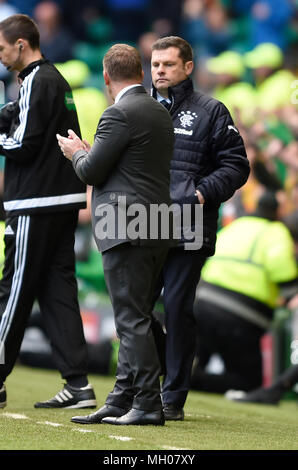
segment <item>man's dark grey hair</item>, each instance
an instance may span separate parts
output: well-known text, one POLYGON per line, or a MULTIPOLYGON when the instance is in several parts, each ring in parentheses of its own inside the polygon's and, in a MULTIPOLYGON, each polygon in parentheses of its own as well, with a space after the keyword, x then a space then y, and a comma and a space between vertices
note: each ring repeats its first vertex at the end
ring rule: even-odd
POLYGON ((182 60, 185 63, 189 61, 193 61, 193 52, 192 48, 189 43, 182 38, 175 36, 164 37, 159 39, 153 43, 152 47, 152 51, 157 50, 163 50, 167 49, 171 47, 177 48, 179 51, 179 56, 182 60))

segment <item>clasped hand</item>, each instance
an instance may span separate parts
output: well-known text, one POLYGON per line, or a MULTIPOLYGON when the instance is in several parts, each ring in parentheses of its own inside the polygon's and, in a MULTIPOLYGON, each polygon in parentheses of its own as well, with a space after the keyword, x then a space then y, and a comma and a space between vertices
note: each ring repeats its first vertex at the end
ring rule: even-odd
POLYGON ((58 144, 63 154, 67 159, 72 160, 73 155, 79 150, 84 150, 88 152, 90 151, 91 147, 89 143, 84 139, 82 140, 77 136, 73 130, 69 129, 68 132, 68 137, 64 137, 56 133, 56 137, 58 141, 58 144))

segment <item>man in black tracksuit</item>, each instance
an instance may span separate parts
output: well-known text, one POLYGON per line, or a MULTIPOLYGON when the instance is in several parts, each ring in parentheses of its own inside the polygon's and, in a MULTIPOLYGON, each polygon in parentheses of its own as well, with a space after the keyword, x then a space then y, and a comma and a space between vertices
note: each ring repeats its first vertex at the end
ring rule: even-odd
POLYGON ((86 346, 78 302, 75 274, 74 235, 77 224, 78 210, 86 206, 85 186, 75 175, 69 162, 62 157, 56 139, 56 132, 66 132, 69 127, 79 132, 79 127, 70 87, 54 66, 42 57, 39 47, 39 33, 33 21, 25 15, 14 15, 0 23, 0 61, 10 70, 20 71, 18 78, 21 85, 17 101, 9 104, 0 111, 0 152, 6 157, 5 170, 4 208, 6 212, 5 248, 5 263, 0 288, 0 408, 6 405, 5 379, 12 369, 18 355, 26 324, 36 298, 39 303, 52 347, 53 357, 62 376, 67 382, 63 391, 50 400, 36 404, 36 407, 87 407, 96 405, 93 389, 88 383, 86 346))
POLYGON ((189 203, 192 207, 191 224, 192 232, 196 233, 196 226, 201 224, 196 213, 196 206, 203 203, 203 223, 202 246, 188 243, 181 229, 182 236, 179 245, 169 251, 156 292, 156 299, 164 287, 163 296, 165 310, 166 336, 166 372, 163 384, 162 395, 166 420, 182 420, 184 416, 183 407, 189 390, 191 370, 195 348, 195 322, 193 312, 195 292, 206 257, 214 254, 216 237, 218 212, 220 204, 230 198, 236 190, 246 182, 249 174, 249 166, 242 138, 239 134, 226 107, 218 101, 200 92, 195 92, 189 76, 193 69, 193 59, 191 47, 186 41, 177 37, 166 37, 155 42, 152 47, 152 68, 153 96, 167 107, 172 117, 176 137, 171 166, 171 200, 182 206, 189 203))

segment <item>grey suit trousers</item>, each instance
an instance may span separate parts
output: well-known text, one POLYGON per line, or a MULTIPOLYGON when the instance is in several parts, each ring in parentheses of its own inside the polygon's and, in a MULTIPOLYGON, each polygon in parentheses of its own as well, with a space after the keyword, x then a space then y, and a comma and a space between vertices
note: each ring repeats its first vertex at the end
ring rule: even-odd
POLYGON ((102 253, 105 278, 114 310, 116 331, 120 341, 116 379, 113 391, 108 395, 106 403, 125 408, 134 408, 142 410, 158 410, 162 408, 160 393, 160 364, 151 325, 152 317, 151 317, 154 287, 168 251, 168 245, 163 243, 159 246, 134 246, 129 243, 124 243, 102 253))

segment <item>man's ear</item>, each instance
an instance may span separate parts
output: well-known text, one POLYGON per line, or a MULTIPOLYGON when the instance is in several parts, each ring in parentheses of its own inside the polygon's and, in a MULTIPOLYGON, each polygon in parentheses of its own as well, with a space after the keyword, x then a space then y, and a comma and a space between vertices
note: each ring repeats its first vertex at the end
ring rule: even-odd
POLYGON ((188 76, 192 73, 194 66, 194 62, 192 61, 187 61, 184 66, 185 67, 185 71, 188 76))
POLYGON ((26 46, 26 49, 29 45, 29 44, 28 40, 22 38, 18 38, 16 42, 17 47, 18 45, 19 50, 23 50, 26 46))
POLYGON ((104 68, 103 72, 103 76, 106 87, 107 86, 110 84, 110 78, 108 74, 104 68))

